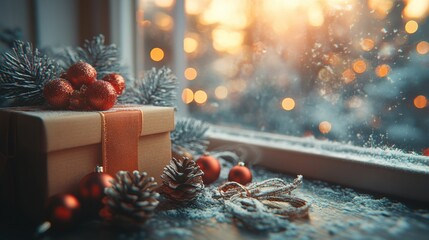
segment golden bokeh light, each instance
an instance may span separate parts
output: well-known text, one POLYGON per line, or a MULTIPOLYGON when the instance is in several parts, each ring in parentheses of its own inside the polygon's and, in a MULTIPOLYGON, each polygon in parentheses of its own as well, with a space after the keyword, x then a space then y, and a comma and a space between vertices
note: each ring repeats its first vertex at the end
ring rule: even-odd
POLYGON ((196 51, 198 47, 198 42, 195 38, 191 37, 185 37, 184 40, 184 51, 187 53, 192 53, 196 51))
POLYGON ((413 34, 413 33, 417 32, 418 28, 419 27, 417 22, 413 20, 408 21, 405 25, 405 31, 409 34, 413 34))
POLYGON ((292 98, 285 98, 283 99, 281 104, 283 109, 287 111, 293 110, 295 107, 295 100, 292 98))
POLYGON ((204 104, 207 100, 208 97, 206 92, 202 90, 197 90, 194 94, 194 101, 199 104, 204 104))
POLYGON ((422 95, 418 95, 420 96, 415 97, 413 103, 414 101, 414 106, 419 109, 425 108, 427 106, 428 102, 427 98, 424 96, 422 95))
POLYGON ((370 51, 374 48, 375 44, 373 40, 368 38, 366 38, 361 40, 360 45, 362 49, 362 50, 366 51, 370 51))
POLYGON ((331 131, 332 127, 331 123, 327 121, 322 121, 319 125, 319 131, 323 134, 327 134, 331 131))
POLYGON ((182 94, 182 101, 187 104, 191 103, 194 99, 194 94, 192 90, 188 88, 184 88, 186 89, 183 89, 182 94))
POLYGON ((220 52, 227 52, 233 54, 239 52, 241 48, 242 44, 244 40, 244 36, 243 32, 239 31, 229 30, 221 28, 217 28, 212 31, 213 45, 214 49, 220 52))
POLYGON ((153 48, 150 52, 150 56, 153 61, 157 62, 161 61, 164 57, 164 51, 160 48, 153 48))
POLYGON ((186 68, 184 72, 184 75, 186 79, 191 81, 192 80, 196 79, 196 78, 198 74, 197 70, 195 68, 189 67, 190 68, 186 68))
POLYGON ((425 41, 423 41, 419 42, 416 46, 416 50, 417 52, 418 53, 422 55, 427 54, 429 51, 429 43, 425 41))
POLYGON ((403 15, 408 18, 422 18, 426 16, 428 14, 429 10, 429 1, 425 0, 408 0, 406 5, 403 11, 403 15))
POLYGON ((316 5, 316 6, 311 7, 308 11, 308 21, 311 26, 318 27, 322 26, 324 22, 324 16, 321 7, 316 5))
POLYGON ((348 84, 354 81, 356 77, 355 73, 350 69, 346 69, 342 74, 342 78, 345 83, 348 84))
POLYGON ((192 15, 197 15, 202 13, 203 11, 207 7, 208 1, 200 0, 186 0, 185 3, 185 10, 187 14, 192 15))
POLYGON ((367 68, 367 63, 362 59, 358 59, 360 60, 356 60, 353 64, 353 69, 355 72, 361 74, 359 73, 363 73, 365 72, 367 68))
POLYGON ((245 29, 250 23, 249 16, 245 10, 248 9, 249 3, 247 0, 236 0, 232 1, 228 0, 216 0, 211 2, 201 15, 200 20, 201 24, 205 25, 218 24, 226 28, 231 29, 245 29))
POLYGON ((215 96, 219 99, 223 99, 227 98, 228 94, 228 89, 224 86, 218 86, 217 88, 216 86, 215 92, 215 96))
POLYGON ((368 7, 372 10, 373 10, 376 15, 375 16, 380 19, 382 19, 386 17, 388 15, 394 4, 394 1, 392 0, 368 0, 368 7))
POLYGON ((166 31, 170 31, 173 27, 174 26, 172 17, 169 15, 164 13, 158 12, 154 17, 154 22, 158 27, 160 29, 166 31))
POLYGON ((155 0, 155 4, 159 7, 163 8, 167 8, 172 7, 173 3, 174 5, 174 0, 155 0))
POLYGON ((377 66, 375 70, 377 76, 381 78, 384 77, 385 77, 389 74, 391 69, 389 65, 385 64, 380 64, 382 65, 377 66))

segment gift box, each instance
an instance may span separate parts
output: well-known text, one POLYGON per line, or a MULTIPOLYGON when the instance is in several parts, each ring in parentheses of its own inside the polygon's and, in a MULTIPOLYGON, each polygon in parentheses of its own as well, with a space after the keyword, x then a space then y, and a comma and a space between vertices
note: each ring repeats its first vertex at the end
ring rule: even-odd
POLYGON ((144 106, 118 106, 108 111, 96 112, 56 111, 37 107, 0 109, 0 192, 2 213, 12 209, 14 215, 25 216, 36 220, 41 217, 46 200, 50 196, 59 193, 76 193, 81 178, 93 171, 97 165, 103 166, 106 172, 114 176, 117 171, 122 170, 132 171, 137 169, 146 172, 160 183, 160 176, 164 168, 169 162, 171 158, 171 149, 170 132, 174 127, 174 109, 166 107, 144 106))

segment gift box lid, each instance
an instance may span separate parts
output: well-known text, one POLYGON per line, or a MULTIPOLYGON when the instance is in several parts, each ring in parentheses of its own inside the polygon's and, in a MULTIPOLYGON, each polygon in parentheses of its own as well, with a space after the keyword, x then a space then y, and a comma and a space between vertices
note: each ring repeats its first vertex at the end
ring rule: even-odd
MULTIPOLYGON (((4 121, 13 121, 21 135, 23 131, 28 131, 29 137, 33 137, 34 133, 31 129, 43 127, 42 134, 45 136, 42 152, 48 152, 60 150, 101 143, 102 127, 101 123, 102 119, 100 112, 94 111, 76 111, 54 110, 44 109, 40 107, 31 107, 27 108, 0 108, 0 121, 2 124, 2 131, 5 128, 4 121), (13 120, 9 120, 9 116, 14 116, 13 120)), ((147 106, 139 105, 121 105, 104 112, 138 110, 142 111, 142 127, 141 136, 155 134, 164 132, 168 132, 174 129, 174 108, 170 107, 147 106)), ((36 131, 40 133, 40 129, 36 131)))

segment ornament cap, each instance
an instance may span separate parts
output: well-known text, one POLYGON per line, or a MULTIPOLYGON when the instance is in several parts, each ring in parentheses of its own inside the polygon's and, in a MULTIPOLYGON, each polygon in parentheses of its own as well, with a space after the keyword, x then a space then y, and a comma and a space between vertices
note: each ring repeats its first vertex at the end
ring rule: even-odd
POLYGON ((94 170, 94 172, 99 173, 103 173, 104 171, 103 166, 101 166, 97 165, 94 170))
POLYGON ((245 163, 241 161, 240 162, 239 161, 237 165, 240 166, 245 166, 245 163))

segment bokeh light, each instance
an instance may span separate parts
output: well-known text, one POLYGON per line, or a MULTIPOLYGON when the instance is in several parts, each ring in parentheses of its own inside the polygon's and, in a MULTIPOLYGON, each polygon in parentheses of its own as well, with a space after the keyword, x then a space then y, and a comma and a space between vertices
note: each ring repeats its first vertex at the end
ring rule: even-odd
POLYGON ((394 3, 394 1, 390 0, 368 0, 368 7, 373 10, 376 15, 375 15, 377 18, 381 19, 385 18, 388 15, 392 8, 394 3))
POLYGON ((423 41, 419 42, 416 46, 416 50, 417 52, 418 53, 422 55, 427 54, 429 51, 429 43, 425 41, 423 41))
POLYGON ((328 134, 331 130, 332 126, 330 122, 326 121, 322 121, 319 125, 319 131, 323 134, 328 134))
POLYGON ((428 101, 426 97, 422 95, 418 95, 420 96, 415 97, 413 102, 414 102, 415 107, 419 109, 425 108, 427 105, 428 101))
POLYGON ((347 70, 343 71, 342 76, 343 81, 347 84, 348 84, 354 81, 356 77, 355 73, 350 69, 345 69, 347 70))
POLYGON ((228 94, 228 89, 224 86, 218 86, 217 88, 216 86, 215 92, 215 96, 219 99, 223 99, 227 98, 228 94))
POLYGON ((186 89, 183 89, 182 94, 182 101, 187 104, 191 103, 194 99, 194 94, 192 90, 188 88, 184 88, 186 89))
POLYGON ((197 0, 186 0, 185 3, 185 10, 187 14, 192 15, 196 15, 201 14, 206 7, 207 3, 207 1, 197 0))
POLYGON ((159 29, 166 31, 170 31, 173 27, 173 21, 172 17, 167 14, 163 13, 159 12, 161 13, 157 13, 154 17, 154 23, 156 24, 159 29))
POLYGON ((386 64, 382 64, 382 65, 377 66, 375 70, 377 76, 381 78, 384 77, 385 77, 389 74, 391 69, 390 70, 390 66, 386 64))
POLYGON ((230 30, 221 28, 217 28, 212 31, 213 45, 214 49, 220 52, 227 52, 233 54, 234 54, 240 51, 242 44, 244 40, 244 34, 240 31, 230 30))
POLYGON ((407 0, 407 4, 404 9, 403 12, 404 16, 408 18, 421 18, 428 14, 429 6, 429 1, 425 0, 407 0))
POLYGON ((367 63, 362 59, 358 59, 360 60, 356 60, 353 64, 353 69, 355 72, 360 74, 361 73, 365 72, 367 68, 367 63))
POLYGON ((195 80, 198 74, 197 70, 195 68, 189 67, 190 68, 186 68, 184 72, 184 75, 187 80, 195 80))
POLYGON ((418 28, 419 27, 417 22, 413 20, 408 21, 405 25, 405 31, 409 34, 413 34, 413 33, 417 32, 418 28))
POLYGON ((294 99, 290 98, 285 98, 283 99, 281 104, 283 109, 287 111, 293 110, 295 107, 295 103, 294 99))
POLYGON ((174 0, 155 0, 155 4, 159 7, 163 8, 167 8, 172 7, 172 6, 174 2, 174 0))
POLYGON ((198 47, 198 42, 195 38, 189 37, 185 37, 184 40, 184 51, 187 53, 192 53, 196 51, 198 47))
POLYGON ((374 48, 375 44, 373 40, 368 38, 364 38, 366 39, 362 39, 360 43, 362 50, 366 51, 370 51, 374 48))
POLYGON ((308 10, 308 21, 311 26, 318 27, 322 26, 324 22, 324 17, 323 12, 320 6, 316 5, 312 7, 308 10))
POLYGON ((199 90, 194 93, 194 101, 199 104, 204 104, 207 100, 208 97, 206 92, 203 90, 199 90))
POLYGON ((153 61, 158 62, 162 60, 163 60, 164 56, 164 51, 160 48, 153 48, 150 52, 150 56, 153 61))

